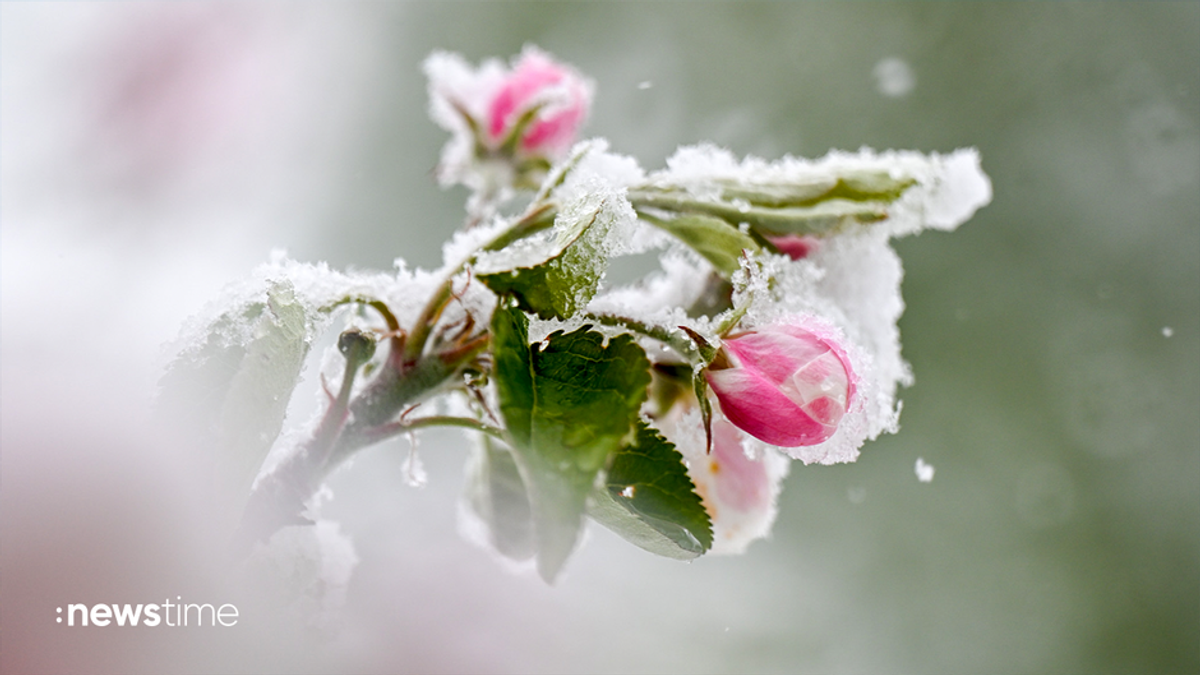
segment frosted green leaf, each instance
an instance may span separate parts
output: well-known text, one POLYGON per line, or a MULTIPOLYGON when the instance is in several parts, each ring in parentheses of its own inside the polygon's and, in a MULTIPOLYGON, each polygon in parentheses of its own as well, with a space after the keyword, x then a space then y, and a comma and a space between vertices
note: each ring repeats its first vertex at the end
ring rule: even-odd
POLYGON ((686 216, 706 216, 719 219, 735 227, 745 222, 761 234, 776 235, 790 234, 828 236, 841 232, 853 225, 864 225, 888 219, 887 203, 882 201, 861 201, 842 198, 832 198, 805 206, 786 206, 782 207, 758 206, 746 200, 734 200, 702 199, 682 190, 650 188, 628 192, 630 201, 641 212, 651 209, 668 214, 680 214, 686 216))
POLYGON ((571 317, 592 298, 607 264, 604 242, 612 220, 602 199, 585 201, 559 213, 552 228, 512 243, 499 251, 489 251, 480 255, 474 266, 476 276, 497 294, 511 294, 523 309, 545 319, 571 317))
POLYGON ((876 201, 891 202, 899 198, 907 188, 915 184, 915 180, 911 178, 897 178, 884 171, 858 171, 836 176, 817 177, 792 183, 748 182, 742 183, 730 180, 718 180, 723 200, 743 200, 753 206, 776 208, 812 206, 820 202, 835 199, 860 202, 876 201))
POLYGON ((609 457, 629 441, 650 381, 649 362, 640 346, 628 335, 617 336, 604 345, 604 336, 586 326, 571 333, 556 332, 537 345, 528 344, 528 320, 520 310, 500 307, 492 317, 495 363, 494 372, 501 410, 520 473, 529 490, 535 528, 538 572, 548 581, 554 581, 578 541, 588 497, 609 457))
POLYGON ((607 473, 606 484, 595 491, 589 513, 596 520, 639 547, 662 556, 683 560, 689 560, 704 554, 713 544, 711 521, 689 477, 681 456, 672 444, 643 422, 638 422, 636 441, 617 452, 607 473))
POLYGON ((290 282, 274 280, 258 298, 233 306, 210 323, 204 343, 179 355, 170 365, 161 383, 159 411, 174 437, 193 445, 198 451, 213 458, 223 518, 237 518, 262 463, 281 429, 290 398, 309 349, 306 309, 295 297, 290 282))

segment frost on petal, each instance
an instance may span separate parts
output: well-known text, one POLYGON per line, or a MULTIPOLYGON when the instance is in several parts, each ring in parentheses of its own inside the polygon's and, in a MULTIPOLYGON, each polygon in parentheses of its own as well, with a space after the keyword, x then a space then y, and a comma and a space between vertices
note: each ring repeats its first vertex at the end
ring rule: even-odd
POLYGON ((859 397, 845 414, 837 433, 823 444, 787 451, 804 462, 854 461, 863 442, 898 429, 898 387, 912 383, 912 376, 901 355, 897 321, 905 307, 899 290, 903 272, 900 260, 889 244, 890 237, 913 233, 925 228, 953 229, 991 199, 990 183, 980 169, 978 153, 970 148, 944 156, 892 151, 880 153, 865 149, 855 153, 833 152, 815 161, 786 158, 770 164, 750 157, 737 163, 732 156, 713 148, 703 146, 679 151, 667 170, 700 191, 713 175, 754 185, 776 185, 789 182, 815 185, 858 172, 885 172, 912 182, 887 208, 887 219, 820 239, 820 245, 798 260, 793 256, 760 256, 757 265, 740 274, 735 304, 748 306, 743 326, 767 325, 789 314, 809 314, 822 318, 839 330, 854 365, 859 397))
POLYGON ((534 160, 535 165, 560 159, 575 140, 588 115, 595 86, 591 80, 533 46, 527 46, 510 68, 494 58, 485 61, 476 69, 458 54, 436 51, 425 60, 424 69, 429 81, 430 115, 437 124, 451 133, 451 138, 444 146, 438 170, 439 182, 444 186, 461 183, 477 191, 498 191, 502 195, 515 184, 525 184, 531 170, 524 160, 534 160))
POLYGON ((790 469, 790 461, 772 449, 755 450, 753 454, 747 452, 742 433, 720 414, 713 417, 713 447, 711 453, 706 453, 706 443, 699 413, 693 409, 684 414, 677 410, 661 422, 662 430, 684 456, 689 475, 712 521, 714 540, 711 554, 742 554, 753 541, 769 536, 777 511, 777 502, 783 479, 790 469))
MULTIPOLYGON (((785 322, 796 316, 806 316, 821 326, 825 335, 838 346, 848 368, 853 392, 834 433, 821 443, 799 447, 780 447, 783 452, 806 463, 833 463, 854 461, 862 444, 880 434, 895 431, 898 412, 895 397, 897 386, 909 380, 907 368, 900 357, 898 332, 894 323, 900 307, 898 258, 894 277, 887 273, 889 268, 867 270, 870 274, 881 273, 884 284, 878 288, 875 281, 864 287, 834 288, 846 297, 830 292, 827 283, 841 278, 838 270, 821 264, 822 259, 838 243, 857 238, 842 236, 828 240, 819 254, 800 261, 793 261, 781 255, 762 259, 762 266, 735 296, 735 304, 748 306, 742 325, 748 328, 785 322), (866 301, 861 308, 842 300, 851 300, 877 292, 884 303, 876 307, 866 301)), ((870 258, 862 264, 887 262, 888 257, 870 258)), ((880 240, 883 250, 894 256, 884 240, 880 240)))

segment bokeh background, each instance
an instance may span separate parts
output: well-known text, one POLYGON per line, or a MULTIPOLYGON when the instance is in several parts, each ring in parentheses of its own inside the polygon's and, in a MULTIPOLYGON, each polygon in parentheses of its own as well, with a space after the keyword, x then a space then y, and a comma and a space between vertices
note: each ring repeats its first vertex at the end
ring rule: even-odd
POLYGON ((0 9, 2 383, 0 668, 6 673, 111 672, 1200 673, 1200 3, 703 3, 4 3, 0 9), (318 633, 246 610, 235 629, 69 629, 55 624, 55 608, 70 602, 224 602, 235 594, 218 564, 221 545, 189 480, 191 464, 146 432, 154 384, 181 323, 279 247, 300 260, 387 270, 396 257, 431 268, 462 214, 463 191, 438 191, 431 172, 445 136, 428 121, 421 61, 433 49, 459 50, 471 60, 515 54, 531 41, 595 77, 599 90, 589 129, 653 170, 679 145, 707 139, 744 154, 818 156, 831 148, 980 149, 996 198, 955 234, 927 234, 895 243, 905 261, 903 344, 917 383, 903 393, 902 433, 869 443, 855 465, 795 468, 786 483, 774 536, 738 558, 705 558, 688 565, 655 558, 597 527, 557 587, 511 572, 457 535, 455 515, 467 445, 455 432, 422 436, 427 487, 405 485, 403 441, 370 450, 334 477, 323 513, 352 538, 359 559, 335 628, 318 633), (919 456, 937 468, 932 483, 919 483, 912 467, 919 456))

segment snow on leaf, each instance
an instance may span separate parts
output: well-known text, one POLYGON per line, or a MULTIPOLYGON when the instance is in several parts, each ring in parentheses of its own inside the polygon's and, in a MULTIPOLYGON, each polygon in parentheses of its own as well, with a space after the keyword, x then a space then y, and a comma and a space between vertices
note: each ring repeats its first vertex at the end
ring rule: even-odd
POLYGON ((518 241, 497 252, 487 252, 478 257, 475 267, 476 276, 496 294, 513 294, 524 310, 536 313, 543 318, 570 318, 593 294, 608 260, 600 253, 598 243, 606 233, 608 223, 601 216, 604 206, 602 202, 558 214, 554 228, 518 241))
POLYGON ((668 161, 668 168, 650 175, 646 185, 631 190, 630 197, 635 205, 680 212, 702 212, 734 223, 745 222, 765 233, 826 235, 855 230, 854 226, 887 221, 883 228, 891 236, 901 236, 926 228, 953 229, 991 200, 991 183, 981 169, 976 149, 959 149, 948 155, 898 151, 877 152, 865 148, 856 153, 833 151, 815 161, 788 156, 773 162, 750 156, 738 161, 729 151, 705 144, 680 148, 668 161))

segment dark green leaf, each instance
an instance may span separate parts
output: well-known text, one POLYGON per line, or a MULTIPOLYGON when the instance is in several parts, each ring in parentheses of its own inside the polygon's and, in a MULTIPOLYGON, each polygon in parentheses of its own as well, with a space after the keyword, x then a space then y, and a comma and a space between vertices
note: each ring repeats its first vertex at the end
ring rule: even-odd
POLYGON ((711 547, 713 538, 710 519, 689 477, 681 456, 672 444, 643 422, 638 422, 636 442, 625 447, 614 456, 604 486, 597 489, 590 512, 592 517, 633 543, 651 552, 676 559, 687 560, 700 556, 711 547))
POLYGON ((610 456, 628 441, 649 384, 649 362, 642 350, 628 334, 616 337, 604 344, 604 336, 585 327, 568 334, 556 332, 539 345, 528 345, 527 320, 521 311, 501 307, 495 311, 492 324, 495 359, 495 373, 500 405, 519 470, 530 492, 537 541, 539 573, 550 582, 555 578, 577 543, 588 496, 610 456))

